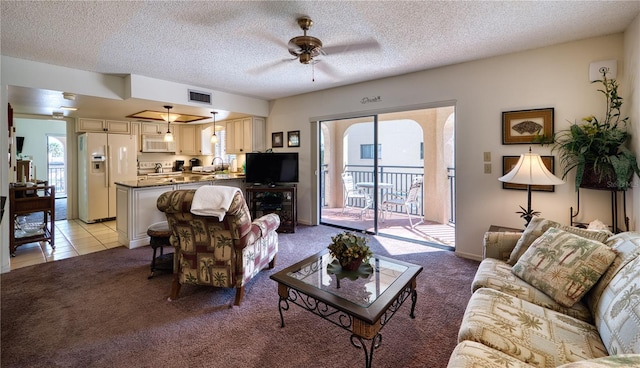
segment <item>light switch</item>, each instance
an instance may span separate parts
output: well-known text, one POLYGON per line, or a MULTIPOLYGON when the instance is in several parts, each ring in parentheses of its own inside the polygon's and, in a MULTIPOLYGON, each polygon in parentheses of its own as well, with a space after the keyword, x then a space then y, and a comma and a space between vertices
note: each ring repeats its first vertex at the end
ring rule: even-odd
POLYGON ((485 163, 484 166, 484 173, 487 174, 491 174, 491 165, 492 167, 491 163, 485 163))
POLYGON ((484 152, 483 156, 484 158, 484 162, 490 162, 491 160, 491 152, 484 152))

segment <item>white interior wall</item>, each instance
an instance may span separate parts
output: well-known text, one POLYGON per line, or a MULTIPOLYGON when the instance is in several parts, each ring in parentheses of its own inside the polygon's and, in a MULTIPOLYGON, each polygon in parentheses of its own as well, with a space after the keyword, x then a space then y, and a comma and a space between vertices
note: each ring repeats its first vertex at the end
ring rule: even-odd
MULTIPOLYGON (((626 108, 625 110, 631 121, 632 140, 631 149, 636 152, 636 156, 640 161, 640 119, 640 14, 627 29, 624 35, 624 64, 626 67, 622 81, 626 88, 621 90, 622 95, 625 99, 626 108)), ((636 176, 633 188, 629 191, 631 195, 627 202, 631 204, 632 212, 637 215, 632 217, 633 227, 636 231, 640 231, 640 181, 636 176)))
MULTIPOLYGON (((349 113, 357 116, 376 111, 410 109, 415 105, 453 100, 456 106, 456 181, 457 187, 456 252, 460 255, 477 259, 481 257, 482 236, 491 224, 522 228, 523 222, 516 213, 519 205, 526 205, 526 193, 522 191, 504 190, 497 179, 500 175, 502 155, 519 155, 528 149, 529 145, 501 145, 501 112, 550 107, 555 108, 555 130, 567 129, 571 123, 589 114, 604 114, 604 101, 588 79, 589 64, 594 61, 613 59, 618 60, 618 79, 624 81, 623 34, 617 34, 538 49, 353 85, 272 101, 267 132, 301 130, 300 162, 309 162, 313 145, 310 141, 310 121, 322 117, 343 116, 349 113), (492 174, 483 174, 483 155, 484 151, 491 152, 492 174), (362 103, 364 97, 381 96, 376 102, 362 103)), ((534 209, 542 212, 544 217, 564 223, 569 223, 569 208, 577 203, 573 185, 557 186, 554 193, 534 192, 532 201, 534 209)), ((582 195, 581 212, 585 221, 595 217, 610 222, 609 193, 590 193, 582 195)), ((317 200, 311 194, 309 182, 300 182, 299 187, 298 218, 301 223, 310 223, 312 219, 311 202, 317 200)), ((314 178, 315 167, 301 165, 301 178, 314 178)), ((534 151, 544 155, 550 155, 550 147, 535 145, 534 151)))
MULTIPOLYGON (((27 155, 32 157, 32 164, 36 167, 37 178, 40 180, 48 180, 47 165, 47 155, 48 151, 47 142, 47 135, 51 134, 56 135, 66 135, 66 121, 62 120, 43 120, 18 118, 14 117, 14 124, 16 128, 16 136, 21 136, 25 138, 22 154, 27 155)), ((73 144, 73 140, 68 140, 66 144, 73 144)))

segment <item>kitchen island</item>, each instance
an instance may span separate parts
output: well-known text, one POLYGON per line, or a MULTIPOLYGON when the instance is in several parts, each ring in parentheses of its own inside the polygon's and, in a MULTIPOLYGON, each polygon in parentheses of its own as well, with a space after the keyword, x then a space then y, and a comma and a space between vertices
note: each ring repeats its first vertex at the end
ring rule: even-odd
POLYGON ((131 249, 144 246, 149 244, 149 237, 147 233, 147 228, 154 223, 166 221, 166 215, 157 209, 156 205, 157 199, 162 193, 179 189, 195 189, 204 185, 221 185, 239 187, 244 193, 244 175, 230 174, 190 174, 192 175, 168 176, 157 176, 142 178, 135 181, 128 181, 116 182, 116 225, 119 243, 124 245, 131 249))

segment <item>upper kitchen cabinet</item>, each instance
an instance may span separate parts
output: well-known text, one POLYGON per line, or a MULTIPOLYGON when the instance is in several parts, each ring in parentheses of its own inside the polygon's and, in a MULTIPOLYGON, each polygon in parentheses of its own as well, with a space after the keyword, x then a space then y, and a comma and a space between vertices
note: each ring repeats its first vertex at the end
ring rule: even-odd
POLYGON ((140 134, 162 134, 166 133, 167 125, 166 123, 144 122, 142 122, 141 125, 140 130, 140 134))
POLYGON ((226 152, 228 153, 239 154, 256 151, 265 151, 265 119, 258 117, 249 117, 241 119, 226 122, 226 152))
POLYGON ((119 134, 130 134, 131 132, 130 122, 128 121, 103 120, 99 119, 93 119, 79 118, 76 123, 76 132, 103 132, 119 134))
POLYGON ((192 124, 185 124, 179 126, 178 143, 178 153, 185 155, 201 155, 201 126, 192 124))

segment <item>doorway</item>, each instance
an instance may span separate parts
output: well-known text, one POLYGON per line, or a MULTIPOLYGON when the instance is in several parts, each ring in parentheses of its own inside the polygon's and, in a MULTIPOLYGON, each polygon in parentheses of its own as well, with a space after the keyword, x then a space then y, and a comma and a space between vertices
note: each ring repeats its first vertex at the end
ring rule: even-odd
POLYGON ((65 135, 53 134, 47 134, 47 179, 50 185, 55 185, 56 206, 55 211, 55 221, 67 219, 67 184, 67 172, 66 155, 67 141, 65 135))
POLYGON ((24 137, 24 142, 21 154, 21 158, 31 160, 33 165, 34 177, 40 180, 47 180, 50 185, 55 185, 56 195, 56 211, 55 221, 68 219, 68 191, 69 164, 67 161, 70 156, 69 147, 67 143, 67 125, 71 124, 65 119, 61 120, 53 120, 49 117, 29 116, 23 116, 15 115, 14 120, 14 125, 16 129, 16 136, 24 137))
POLYGON ((454 106, 440 107, 380 114, 355 118, 319 121, 320 196, 320 223, 350 230, 361 231, 440 247, 453 250, 455 246, 454 184, 454 106), (405 201, 414 182, 421 187, 413 190, 412 201, 405 201))

